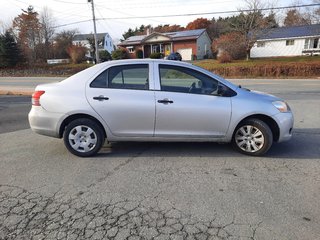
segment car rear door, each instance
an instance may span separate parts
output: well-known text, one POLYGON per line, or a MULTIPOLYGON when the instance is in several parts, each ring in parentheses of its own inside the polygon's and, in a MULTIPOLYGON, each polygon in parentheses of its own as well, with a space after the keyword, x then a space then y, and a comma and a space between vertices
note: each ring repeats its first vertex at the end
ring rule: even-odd
POLYGON ((148 64, 145 63, 141 64, 134 63, 125 65, 111 66, 94 79, 92 82, 87 85, 86 92, 87 99, 92 107, 105 121, 113 135, 123 137, 121 136, 138 137, 152 137, 154 133, 155 111, 155 106, 154 91, 149 89, 149 79, 152 79, 152 63, 148 64))
POLYGON ((231 101, 230 97, 223 97, 218 95, 218 86, 220 83, 216 80, 204 74, 192 69, 185 67, 163 64, 159 64, 159 75, 160 91, 155 91, 156 103, 156 113, 155 136, 160 137, 195 138, 219 138, 225 136, 229 126, 231 115, 231 101))

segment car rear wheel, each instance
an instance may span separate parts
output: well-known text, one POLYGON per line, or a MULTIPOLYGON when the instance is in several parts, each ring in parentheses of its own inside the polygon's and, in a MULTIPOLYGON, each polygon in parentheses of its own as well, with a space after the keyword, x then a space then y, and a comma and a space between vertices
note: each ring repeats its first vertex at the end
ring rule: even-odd
POLYGON ((273 137, 272 132, 269 126, 264 122, 258 119, 249 119, 242 122, 237 128, 234 133, 232 142, 234 147, 239 151, 244 154, 257 156, 265 154, 269 150, 271 146, 273 141, 273 137))
POLYGON ((99 125, 94 121, 89 119, 81 118, 82 119, 77 119, 68 124, 66 128, 63 136, 65 145, 68 150, 73 154, 77 156, 83 157, 87 157, 95 155, 101 148, 103 146, 105 138, 104 137, 103 131, 99 125))

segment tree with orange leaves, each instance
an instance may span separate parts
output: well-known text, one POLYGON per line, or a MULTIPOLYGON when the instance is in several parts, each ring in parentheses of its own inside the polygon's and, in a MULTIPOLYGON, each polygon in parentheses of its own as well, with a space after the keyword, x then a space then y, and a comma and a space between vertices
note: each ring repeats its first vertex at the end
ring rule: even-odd
POLYGON ((25 10, 13 20, 13 26, 12 24, 14 34, 15 34, 21 49, 23 53, 29 62, 34 62, 37 58, 35 49, 38 44, 41 43, 41 24, 38 17, 38 13, 34 11, 32 6, 29 6, 27 10, 25 10))
POLYGON ((198 18, 193 21, 187 24, 189 25, 186 26, 186 30, 190 30, 199 29, 207 28, 211 23, 208 19, 204 18, 198 18))

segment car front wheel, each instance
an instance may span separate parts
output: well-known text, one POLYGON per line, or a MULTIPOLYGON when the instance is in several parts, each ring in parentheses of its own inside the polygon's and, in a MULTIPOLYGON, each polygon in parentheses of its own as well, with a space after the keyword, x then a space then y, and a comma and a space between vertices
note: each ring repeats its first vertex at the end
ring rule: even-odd
POLYGON ((105 138, 104 137, 103 131, 99 125, 94 121, 89 119, 81 118, 82 119, 77 119, 69 123, 66 128, 63 136, 65 145, 68 150, 73 154, 77 156, 84 157, 89 157, 94 155, 100 150, 104 143, 105 138))
POLYGON ((242 122, 237 128, 234 133, 232 141, 233 145, 236 149, 242 153, 249 155, 259 156, 265 154, 269 150, 271 146, 273 141, 273 137, 272 132, 269 126, 264 122, 258 119, 249 119, 242 122))

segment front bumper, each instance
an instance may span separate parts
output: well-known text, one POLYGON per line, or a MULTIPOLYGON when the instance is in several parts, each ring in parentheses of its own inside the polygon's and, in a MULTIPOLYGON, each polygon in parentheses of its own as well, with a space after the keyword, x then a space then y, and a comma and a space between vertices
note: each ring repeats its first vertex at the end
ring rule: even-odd
POLYGON ((59 130, 62 120, 66 118, 65 114, 48 112, 40 106, 32 106, 31 110, 28 115, 28 118, 31 129, 35 132, 39 134, 53 137, 57 138, 61 137, 59 135, 59 130))
POLYGON ((279 113, 273 116, 277 123, 279 127, 279 137, 277 142, 281 142, 290 140, 292 136, 292 132, 294 123, 294 118, 292 112, 288 112, 284 113, 279 113))

